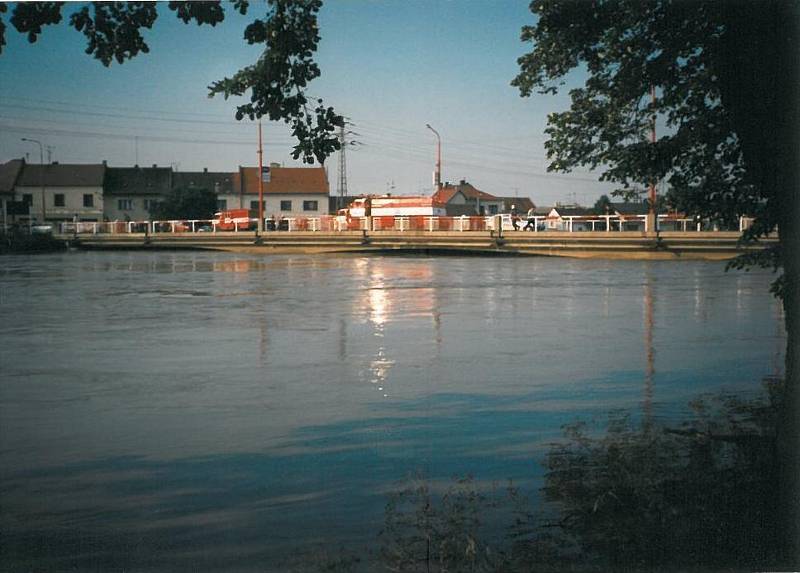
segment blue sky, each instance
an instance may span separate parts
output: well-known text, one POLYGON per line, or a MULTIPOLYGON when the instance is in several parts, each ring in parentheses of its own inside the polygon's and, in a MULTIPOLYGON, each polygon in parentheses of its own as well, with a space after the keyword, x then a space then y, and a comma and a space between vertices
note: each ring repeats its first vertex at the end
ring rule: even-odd
MULTIPOLYGON (((518 69, 516 59, 531 48, 519 41, 520 27, 534 22, 526 0, 480 1, 327 1, 320 14, 321 43, 317 58, 323 73, 307 90, 350 118, 361 146, 346 155, 349 193, 431 193, 436 139, 425 126, 429 122, 442 136, 443 180, 465 179, 495 196, 530 196, 539 205, 576 200, 589 205, 612 187, 596 181, 598 175, 580 171, 570 175, 546 173, 543 142, 547 114, 567 108, 567 95, 521 97, 510 84, 518 69)), ((84 37, 64 24, 50 28, 33 44, 8 26, 7 43, 0 64, 0 162, 29 153, 30 161, 39 162, 38 146, 20 141, 20 137, 36 138, 52 148, 52 161, 85 163, 107 160, 110 166, 172 164, 179 170, 234 170, 240 165, 257 165, 255 124, 233 120, 234 102, 207 98, 207 85, 255 61, 260 49, 245 44, 241 34, 249 21, 264 14, 264 5, 255 3, 246 17, 227 10, 225 22, 214 28, 183 24, 161 3, 155 27, 144 35, 152 51, 122 65, 106 68, 84 53, 84 37)), ((292 141, 284 124, 264 122, 266 159, 290 166, 292 141)), ((338 156, 327 161, 332 194, 337 190, 338 156)), ((576 74, 569 83, 575 85, 582 79, 576 74)), ((67 4, 65 15, 76 9, 67 4)))

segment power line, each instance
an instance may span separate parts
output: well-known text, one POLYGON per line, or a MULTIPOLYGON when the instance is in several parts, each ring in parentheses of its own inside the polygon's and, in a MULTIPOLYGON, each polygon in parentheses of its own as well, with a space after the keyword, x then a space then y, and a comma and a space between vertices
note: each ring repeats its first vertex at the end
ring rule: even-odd
POLYGON ((14 100, 28 103, 29 102, 43 103, 48 105, 67 106, 71 108, 82 108, 117 110, 123 109, 129 111, 145 113, 152 113, 168 115, 182 115, 206 117, 217 117, 221 118, 226 117, 221 114, 212 114, 204 112, 197 112, 178 110, 165 110, 137 108, 133 108, 129 106, 120 107, 95 103, 87 104, 85 101, 81 102, 73 102, 43 99, 32 97, 24 97, 6 96, 0 96, 4 100, 14 100))
POLYGON ((0 124, 0 129, 10 132, 19 133, 32 133, 44 135, 58 135, 74 137, 96 138, 130 142, 135 142, 135 138, 144 141, 168 143, 179 143, 200 144, 223 145, 254 146, 252 141, 215 140, 197 139, 188 139, 142 135, 112 134, 107 133, 71 130, 47 129, 28 127, 18 127, 0 124))
POLYGON ((33 106, 29 106, 22 104, 4 103, 0 103, 0 107, 7 107, 39 112, 44 111, 61 114, 80 115, 97 117, 120 118, 139 120, 155 121, 175 123, 184 123, 218 125, 227 125, 225 126, 237 125, 251 127, 251 125, 247 124, 238 123, 234 120, 230 121, 219 121, 213 120, 191 119, 162 118, 151 116, 140 116, 121 113, 110 113, 60 109, 47 107, 33 106))
MULTIPOLYGON (((175 128, 168 128, 158 127, 159 132, 173 133, 195 135, 208 137, 211 136, 223 136, 227 137, 232 136, 241 135, 241 133, 233 133, 217 129, 195 130, 175 128)), ((27 118, 21 118, 13 117, 0 113, 0 119, 19 123, 19 122, 27 120, 33 121, 37 124, 52 124, 73 126, 82 124, 75 121, 54 119, 50 118, 40 120, 27 118)), ((267 139, 267 142, 272 145, 291 145, 292 139, 287 136, 267 139)), ((21 128, 42 129, 49 129, 41 125, 25 124, 20 124, 17 126, 21 128)), ((124 125, 119 125, 120 128, 129 129, 142 128, 141 124, 136 126, 124 125)), ((130 134, 130 137, 141 136, 139 132, 130 134)), ((102 126, 114 127, 114 124, 110 124, 104 122, 102 126)), ((75 132, 83 132, 79 128, 75 132)), ((69 131, 71 130, 65 129, 61 131, 69 131)), ((247 140, 238 140, 242 142, 247 140)))

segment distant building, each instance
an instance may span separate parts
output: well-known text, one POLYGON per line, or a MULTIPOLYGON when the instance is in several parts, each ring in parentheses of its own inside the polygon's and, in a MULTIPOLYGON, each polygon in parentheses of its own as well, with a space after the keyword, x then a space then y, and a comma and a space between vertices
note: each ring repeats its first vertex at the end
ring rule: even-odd
POLYGON ((43 212, 46 222, 71 221, 76 218, 80 221, 101 221, 103 217, 103 186, 106 168, 106 164, 62 164, 54 162, 46 165, 24 163, 15 185, 14 196, 29 205, 31 216, 38 221, 42 220, 43 212), (41 202, 44 196, 44 210, 41 202))
POLYGON ((15 187, 20 174, 25 163, 25 159, 16 159, 0 165, 0 213, 2 218, 0 221, 4 226, 13 222, 20 216, 28 216, 28 205, 19 200, 15 196, 15 187))
POLYGON ((152 211, 157 204, 162 201, 171 190, 173 182, 173 172, 171 167, 159 167, 155 164, 151 167, 107 167, 104 188, 104 215, 107 220, 114 221, 128 220, 141 221, 150 219, 152 211))
MULTIPOLYGON (((316 217, 328 214, 329 208, 329 183, 324 168, 283 167, 273 163, 270 167, 270 182, 263 184, 264 196, 264 217, 274 216, 291 217, 316 217)), ((259 173, 257 167, 240 167, 238 172, 233 174, 233 190, 231 195, 225 197, 228 209, 237 208, 258 209, 259 197, 259 173)))
POLYGON ((590 225, 584 222, 574 220, 573 218, 594 216, 593 210, 588 208, 577 206, 563 206, 557 205, 549 211, 545 224, 547 230, 568 230, 577 231, 591 229, 590 225))
POLYGON ((456 216, 466 214, 474 215, 478 214, 491 215, 500 213, 504 211, 504 203, 503 199, 479 190, 463 179, 456 185, 447 182, 432 195, 436 200, 445 205, 448 215, 456 216))
POLYGON ((503 212, 511 212, 512 207, 516 207, 517 212, 521 215, 525 215, 532 207, 535 211, 536 206, 533 201, 527 197, 499 197, 503 202, 503 212))

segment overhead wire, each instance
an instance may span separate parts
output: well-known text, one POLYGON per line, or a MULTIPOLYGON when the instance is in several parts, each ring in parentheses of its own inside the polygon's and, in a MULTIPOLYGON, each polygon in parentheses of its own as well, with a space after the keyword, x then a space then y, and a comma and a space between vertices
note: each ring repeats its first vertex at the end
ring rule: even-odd
MULTIPOLYGON (((599 183, 598 177, 582 177, 577 175, 546 173, 519 168, 519 164, 527 164, 531 161, 546 161, 545 155, 523 151, 517 146, 512 147, 490 143, 460 139, 448 144, 447 165, 487 172, 545 179, 599 183)), ((41 106, 0 102, 0 107, 64 115, 95 117, 119 120, 151 121, 165 123, 252 128, 256 123, 206 119, 210 117, 222 117, 198 112, 184 112, 149 109, 139 109, 140 115, 116 111, 107 113, 74 108, 88 107, 119 111, 119 107, 33 98, 26 98, 26 101, 46 104, 41 106), (181 114, 199 116, 200 119, 173 117, 181 114), (61 109, 52 106, 70 106, 70 109, 61 109)), ((368 120, 355 119, 352 123, 358 126, 362 145, 361 153, 414 162, 420 164, 429 162, 430 154, 424 149, 430 146, 422 131, 382 124, 368 120)), ((37 127, 31 125, 17 126, 5 124, 0 127, 7 131, 126 141, 141 141, 213 145, 253 146, 254 141, 214 138, 214 133, 226 136, 235 135, 231 132, 202 130, 196 131, 159 127, 161 131, 202 135, 198 138, 159 136, 137 133, 120 134, 74 129, 57 129, 37 127)), ((32 121, 48 123, 72 123, 67 120, 48 118, 16 118, 0 115, 4 119, 11 121, 32 121)), ((271 139, 269 145, 292 145, 291 137, 271 139)), ((123 128, 134 129, 141 126, 123 126, 123 128)), ((579 170, 578 174, 593 175, 579 170)))

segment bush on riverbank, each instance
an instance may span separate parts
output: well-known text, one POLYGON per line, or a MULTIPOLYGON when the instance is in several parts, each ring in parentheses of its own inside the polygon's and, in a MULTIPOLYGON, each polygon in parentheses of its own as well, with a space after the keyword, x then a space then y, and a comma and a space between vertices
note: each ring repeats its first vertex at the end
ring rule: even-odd
POLYGON ((746 401, 729 396, 698 399, 692 403, 693 417, 676 428, 650 421, 634 422, 630 414, 612 413, 605 434, 594 437, 580 421, 565 427, 565 442, 553 446, 547 456, 542 507, 534 514, 516 488, 482 494, 470 478, 459 479, 437 496, 430 482, 418 478, 389 497, 381 540, 381 561, 392 571, 443 571, 618 570, 764 569, 776 566, 776 516, 775 432, 780 383, 770 379, 762 396, 746 401))
POLYGON ((17 228, 6 232, 0 231, 0 254, 42 252, 51 252, 63 250, 67 247, 64 242, 56 239, 50 234, 38 234, 17 228))

